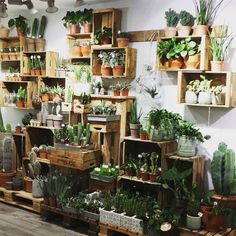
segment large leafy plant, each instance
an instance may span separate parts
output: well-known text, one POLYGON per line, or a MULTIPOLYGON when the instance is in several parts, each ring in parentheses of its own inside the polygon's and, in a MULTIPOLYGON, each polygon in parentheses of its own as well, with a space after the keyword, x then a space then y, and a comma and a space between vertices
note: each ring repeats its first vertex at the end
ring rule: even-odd
POLYGON ((107 38, 112 39, 112 28, 109 28, 104 26, 102 29, 97 29, 94 35, 94 39, 93 40, 95 44, 99 44, 101 39, 103 38, 107 38))
POLYGON ((92 11, 94 10, 90 9, 87 9, 85 8, 83 12, 81 14, 81 23, 85 23, 84 24, 88 23, 92 23, 93 15, 92 11))
POLYGON ((64 21, 63 25, 67 28, 70 24, 76 25, 80 23, 82 18, 82 13, 79 9, 79 11, 67 11, 66 16, 65 15, 62 19, 62 21, 64 21))
POLYGON ((29 29, 27 21, 28 19, 23 16, 19 15, 19 16, 9 20, 8 23, 8 27, 11 28, 15 27, 21 31, 21 32, 25 34, 27 33, 29 29))

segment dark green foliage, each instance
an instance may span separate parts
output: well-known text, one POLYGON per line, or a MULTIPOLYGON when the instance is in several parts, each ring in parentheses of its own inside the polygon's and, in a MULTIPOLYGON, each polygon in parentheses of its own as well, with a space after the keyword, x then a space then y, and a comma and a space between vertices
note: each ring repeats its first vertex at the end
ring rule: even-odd
POLYGON ((67 28, 70 24, 72 24, 76 25, 80 23, 81 23, 82 16, 82 12, 80 10, 78 11, 67 11, 66 16, 65 15, 62 19, 62 21, 64 21, 63 25, 67 28))
POLYGON ((101 39, 103 38, 107 38, 112 39, 112 28, 109 28, 104 26, 102 29, 97 29, 94 35, 94 42, 95 44, 99 44, 101 39))
POLYGON ((36 38, 37 36, 39 24, 39 21, 36 17, 33 22, 32 28, 31 37, 36 38))
POLYGON ((45 31, 47 23, 47 19, 46 16, 43 15, 41 18, 40 25, 38 33, 38 37, 41 38, 45 37, 44 36, 45 31))
POLYGON ((30 124, 30 120, 33 118, 33 114, 31 113, 27 113, 27 115, 26 113, 22 119, 22 123, 25 127, 26 126, 30 124))
POLYGON ((18 17, 11 19, 8 21, 8 27, 10 28, 15 27, 19 29, 22 33, 27 33, 28 31, 29 30, 27 21, 28 19, 20 15, 18 17))
POLYGON ((178 23, 179 19, 179 17, 178 13, 170 8, 169 9, 169 10, 165 12, 165 16, 167 27, 176 27, 178 23))
POLYGON ((187 214, 191 216, 198 217, 198 213, 200 212, 200 201, 196 200, 191 200, 188 202, 187 209, 187 214))
POLYGON ((85 8, 81 15, 81 23, 92 23, 93 16, 93 12, 92 14, 93 10, 91 9, 87 9, 85 8))
POLYGON ((142 113, 141 108, 138 114, 137 105, 137 101, 134 101, 131 108, 130 121, 131 124, 140 124, 140 119, 142 115, 142 113))
POLYGON ((193 26, 194 24, 195 19, 192 14, 184 10, 182 10, 179 15, 180 24, 183 26, 193 26))

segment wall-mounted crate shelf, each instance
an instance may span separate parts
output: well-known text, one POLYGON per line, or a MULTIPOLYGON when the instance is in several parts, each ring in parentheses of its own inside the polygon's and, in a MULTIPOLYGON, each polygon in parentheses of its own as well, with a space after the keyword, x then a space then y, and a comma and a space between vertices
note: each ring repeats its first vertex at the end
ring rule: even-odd
MULTIPOLYGON (((208 36, 188 36, 192 38, 190 39, 200 44, 200 50, 201 48, 200 57, 200 63, 197 69, 192 70, 194 71, 205 70, 209 70, 210 64, 209 65, 210 57, 210 50, 209 46, 210 44, 210 40, 208 36)), ((181 69, 172 69, 169 64, 168 62, 163 64, 161 62, 157 53, 157 70, 162 71, 171 71, 186 70, 186 67, 185 69, 183 65, 181 69)), ((159 39, 158 37, 157 43, 159 43, 163 41, 172 40, 172 38, 164 37, 160 37, 159 39)), ((175 37, 177 41, 178 42, 186 38, 187 37, 181 37, 177 36, 175 37)))
POLYGON ((115 46, 116 44, 117 33, 121 28, 121 11, 117 9, 108 8, 106 9, 94 9, 93 12, 93 20, 94 18, 93 27, 93 32, 95 32, 99 29, 101 29, 104 27, 112 28, 112 40, 111 45, 115 46))
POLYGON ((236 80, 236 73, 230 72, 218 72, 208 71, 204 72, 186 71, 179 71, 178 74, 178 103, 186 105, 197 106, 216 107, 227 108, 232 106, 236 106, 236 95, 234 91, 235 91, 236 87, 235 78, 236 80), (195 80, 201 80, 199 75, 204 75, 208 79, 212 80, 211 84, 211 88, 213 86, 223 85, 224 86, 223 95, 223 104, 219 105, 209 104, 210 105, 196 103, 196 104, 185 103, 185 96, 186 88, 190 81, 195 80))
POLYGON ((56 62, 57 64, 58 57, 58 53, 56 52, 46 51, 48 52, 43 51, 45 52, 23 52, 22 62, 21 69, 21 74, 25 75, 29 75, 30 71, 29 63, 30 61, 30 56, 33 55, 40 56, 41 58, 46 60, 46 76, 55 76, 56 62))
POLYGON ((102 51, 111 52, 117 50, 117 51, 121 51, 125 53, 125 71, 123 75, 118 77, 121 78, 134 78, 136 75, 136 65, 137 53, 137 49, 133 48, 127 48, 129 47, 124 48, 120 47, 105 47, 101 49, 100 47, 93 47, 92 52, 92 72, 94 76, 101 76, 105 78, 113 78, 117 76, 102 76, 101 73, 101 63, 102 62, 98 61, 98 54, 102 51))

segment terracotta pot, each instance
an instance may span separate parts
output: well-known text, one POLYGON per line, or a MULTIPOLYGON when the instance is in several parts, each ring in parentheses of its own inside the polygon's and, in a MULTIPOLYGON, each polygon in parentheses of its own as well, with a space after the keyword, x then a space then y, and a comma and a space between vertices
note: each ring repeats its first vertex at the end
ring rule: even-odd
POLYGON ((2 53, 2 60, 5 61, 9 60, 9 54, 7 53, 2 53))
POLYGON ((127 47, 129 42, 129 38, 117 38, 118 47, 127 47))
POLYGON ((158 174, 149 173, 149 178, 150 182, 155 182, 157 179, 158 174))
POLYGON ((211 71, 214 71, 219 72, 224 70, 224 61, 211 61, 211 71))
POLYGON ((6 182, 12 181, 12 179, 15 175, 17 173, 13 172, 8 172, 10 173, 4 172, 6 173, 0 172, 0 187, 3 187, 4 186, 6 182))
POLYGON ((112 69, 113 71, 113 76, 123 76, 125 71, 125 66, 123 65, 119 66, 117 66, 112 69))
POLYGON ((89 45, 83 45, 82 47, 81 45, 81 50, 82 56, 87 57, 89 57, 91 52, 91 46, 89 45))
POLYGON ((72 53, 73 57, 81 57, 82 55, 81 51, 81 47, 79 46, 73 46, 73 49, 72 53))
POLYGON ((56 94, 54 95, 53 96, 53 102, 59 103, 58 102, 62 101, 62 97, 60 95, 56 94))
POLYGON ((50 98, 50 95, 46 93, 47 94, 41 94, 41 98, 42 102, 48 102, 50 98))
POLYGON ((41 70, 40 69, 36 69, 35 71, 34 69, 35 75, 39 75, 37 76, 41 75, 41 70))
POLYGON ((17 101, 16 103, 16 107, 23 108, 25 104, 24 105, 24 101, 17 101))
POLYGON ((145 134, 140 134, 140 140, 147 140, 147 134, 143 133, 145 134))
POLYGON ((141 172, 141 179, 144 181, 148 181, 149 179, 149 173, 147 172, 141 172))
POLYGON ((18 38, 19 37, 25 37, 25 33, 24 33, 18 28, 16 28, 18 38))
POLYGON ((24 188, 26 192, 32 193, 32 179, 28 177, 24 177, 24 188))
POLYGON ((111 44, 111 39, 107 37, 103 37, 102 39, 101 37, 100 44, 102 45, 111 44))
POLYGON ((113 96, 120 96, 120 91, 118 90, 113 90, 113 96))
POLYGON ((46 70, 41 70, 41 75, 44 76, 46 75, 46 70))
POLYGON ((111 76, 112 74, 112 68, 110 67, 101 67, 101 74, 104 76, 111 76))
POLYGON ((121 96, 128 96, 129 92, 129 89, 121 89, 121 96))
POLYGON ((182 65, 183 65, 183 61, 178 59, 171 59, 170 62, 170 68, 173 69, 181 69, 182 65))
POLYGON ((48 197, 44 197, 43 199, 43 203, 46 205, 49 205, 49 198, 48 197))
POLYGON ((200 208, 203 215, 202 218, 202 222, 204 226, 206 225, 208 214, 208 212, 212 210, 212 207, 211 206, 201 205, 200 208))
POLYGON ((0 27, 0 33, 1 37, 8 37, 9 35, 10 30, 9 29, 4 27, 0 27))
POLYGON ((23 129, 19 126, 16 126, 15 128, 15 132, 16 134, 20 134, 22 130, 23 129))
POLYGON ((14 53, 9 53, 9 55, 8 55, 10 60, 16 60, 17 58, 16 54, 14 53))
POLYGON ((141 177, 141 173, 140 169, 136 169, 136 176, 139 180, 141 177))
POLYGON ((46 40, 42 38, 37 38, 39 39, 35 39, 35 49, 37 52, 41 52, 45 50, 45 48, 46 40))
POLYGON ((80 33, 80 26, 79 25, 71 24, 70 23, 69 30, 70 30, 70 34, 73 34, 80 33))
POLYGON ((197 25, 192 27, 193 31, 193 34, 191 35, 195 36, 199 36, 208 35, 208 26, 206 25, 197 25))
POLYGON ((186 70, 187 69, 197 69, 199 67, 200 63, 200 54, 196 54, 192 56, 188 56, 185 60, 184 62, 186 70))
POLYGON ((30 75, 35 75, 35 70, 33 69, 30 70, 30 75))
POLYGON ((84 25, 83 23, 84 33, 92 33, 92 23, 84 23, 84 25))
POLYGON ((220 231, 224 229, 226 229, 227 225, 227 215, 214 215, 208 212, 206 216, 205 229, 210 232, 216 232, 220 231))
POLYGON ((172 37, 176 36, 177 31, 176 27, 167 27, 164 29, 165 37, 172 37))
POLYGON ((177 28, 178 36, 185 37, 190 35, 192 28, 191 26, 180 26, 178 27, 177 28))
POLYGON ((47 159, 47 152, 45 151, 39 151, 38 155, 39 153, 39 158, 46 159, 47 159))
POLYGON ((54 207, 56 207, 56 198, 54 197, 49 197, 49 206, 54 207))

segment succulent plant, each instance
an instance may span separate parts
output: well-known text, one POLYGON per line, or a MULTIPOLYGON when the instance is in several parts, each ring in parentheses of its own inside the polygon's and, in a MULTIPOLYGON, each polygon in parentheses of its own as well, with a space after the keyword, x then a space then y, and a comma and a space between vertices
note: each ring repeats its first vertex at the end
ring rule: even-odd
POLYGON ((41 171, 41 165, 39 161, 37 161, 37 155, 36 153, 32 151, 29 155, 30 163, 28 163, 29 176, 33 179, 37 178, 40 175, 41 171))

